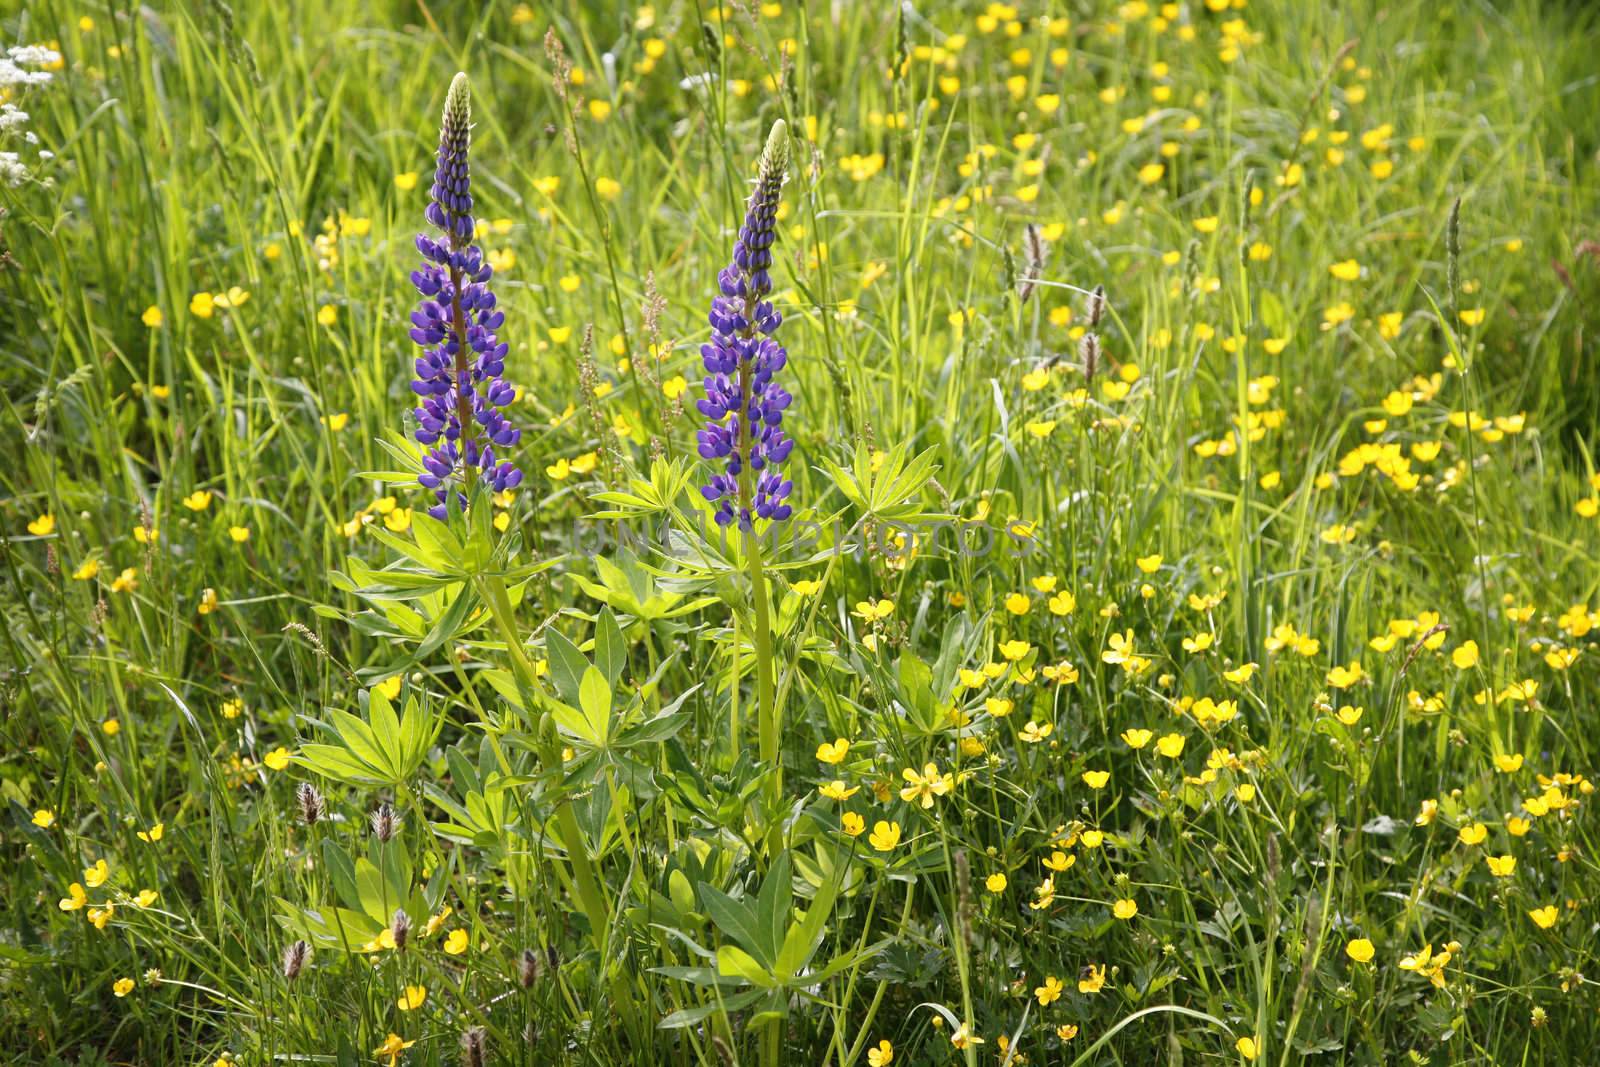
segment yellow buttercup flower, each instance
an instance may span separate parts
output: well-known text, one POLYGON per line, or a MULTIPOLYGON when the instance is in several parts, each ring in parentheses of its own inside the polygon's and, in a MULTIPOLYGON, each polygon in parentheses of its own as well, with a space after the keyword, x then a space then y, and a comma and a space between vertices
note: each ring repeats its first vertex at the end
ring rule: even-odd
POLYGON ((1137 658, 1133 631, 1129 629, 1122 633, 1111 633, 1107 639, 1107 647, 1101 656, 1103 662, 1116 665, 1127 665, 1137 658))
POLYGON ((1336 665, 1328 671, 1326 678, 1327 684, 1335 688, 1347 688, 1354 685, 1363 678, 1363 669, 1358 659, 1347 665, 1336 665))
POLYGON ((965 1049, 970 1046, 984 1043, 983 1039, 972 1033, 968 1023, 964 1022, 952 1033, 950 1040, 953 1046, 959 1050, 965 1049))
POLYGON ((844 761, 851 743, 842 737, 831 743, 825 742, 819 745, 816 751, 816 758, 820 761, 827 764, 837 764, 844 761))
POLYGON ((893 602, 887 599, 880 599, 876 601, 862 601, 857 603, 852 614, 866 622, 870 623, 883 620, 893 613, 895 606, 893 602))
POLYGON ((1356 260, 1350 259, 1331 264, 1328 269, 1330 274, 1335 278, 1344 281, 1353 281, 1359 279, 1361 272, 1361 266, 1356 260))
POLYGON ((834 780, 819 787, 819 793, 826 798, 841 802, 847 800, 859 791, 859 787, 847 787, 842 780, 834 780))
POLYGON ((1026 657, 1033 647, 1029 643, 1014 639, 1001 642, 997 649, 1007 661, 1016 662, 1026 657))
POLYGON ((931 809, 934 804, 934 798, 944 796, 952 789, 953 781, 950 775, 941 775, 934 763, 928 762, 920 773, 912 768, 902 769, 902 777, 908 783, 900 791, 900 799, 912 803, 920 803, 924 809, 931 809))
POLYGON ((373 1050, 373 1054, 378 1057, 387 1059, 387 1067, 396 1067, 402 1052, 416 1044, 415 1040, 406 1041, 390 1031, 382 1044, 373 1050))

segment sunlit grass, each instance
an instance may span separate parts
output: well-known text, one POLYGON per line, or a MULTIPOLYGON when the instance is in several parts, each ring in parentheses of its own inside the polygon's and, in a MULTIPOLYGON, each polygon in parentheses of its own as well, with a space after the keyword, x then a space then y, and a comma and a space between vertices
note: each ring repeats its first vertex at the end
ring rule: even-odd
POLYGON ((0 934, 0 1046, 20 1063, 458 1062, 462 1032, 482 1026, 490 1063, 893 1063, 1580 1062, 1593 1030, 1592 708, 1600 614, 1597 322, 1595 19, 1575 5, 1304 4, 780 5, 250 4, 114 8, 31 1, 0 19, 6 42, 59 49, 48 83, 0 89, 28 118, 0 140, 33 175, 0 190, 0 427, 6 667, 0 669, 7 868, 0 934), (522 550, 505 607, 408 634, 349 578, 427 540, 426 494, 388 473, 411 406, 410 284, 446 85, 458 69, 472 77, 478 239, 495 268, 526 483, 492 505, 496 538, 522 550), (781 117, 793 136, 773 276, 783 323, 796 516, 768 544, 783 779, 758 766, 759 692, 742 549, 661 531, 670 513, 598 494, 671 487, 693 502, 704 318, 769 127, 781 117), (603 670, 615 648, 618 727, 661 717, 647 741, 594 761, 580 732, 531 728, 579 655, 603 670), (344 781, 306 745, 338 743, 339 712, 378 722, 374 699, 439 730, 411 764, 344 781), (779 938, 817 911, 817 953, 782 995, 756 1001, 729 931, 744 907, 779 938), (582 907, 555 825, 570 801, 598 875, 604 908, 582 907), (285 978, 284 951, 330 915, 351 927, 285 978), (378 917, 328 912, 357 856, 378 917), (384 801, 402 816, 392 840, 376 842, 367 818, 384 801), (403 951, 378 928, 401 905, 411 921, 403 951), (568 795, 534 758, 566 748, 568 795), (325 816, 307 825, 305 783, 325 796, 325 816))

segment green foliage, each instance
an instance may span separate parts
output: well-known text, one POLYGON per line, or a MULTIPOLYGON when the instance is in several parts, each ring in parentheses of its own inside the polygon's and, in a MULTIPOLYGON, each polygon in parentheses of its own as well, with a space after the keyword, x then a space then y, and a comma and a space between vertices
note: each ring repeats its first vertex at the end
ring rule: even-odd
POLYGON ((328 744, 303 744, 297 760, 316 774, 349 785, 386 786, 401 791, 411 781, 437 739, 445 720, 441 712, 430 713, 415 693, 408 694, 400 714, 396 714, 389 698, 379 688, 359 692, 364 718, 333 708, 327 709, 324 727, 334 740, 328 744))
POLYGON ((460 1063, 462 1033, 482 1027, 491 1064, 865 1064, 890 1041, 895 1065, 1237 1063, 1565 1064, 1592 1045, 1596 964, 1592 709, 1600 692, 1600 547, 1596 16, 1582 5, 1381 3, 655 4, 80 4, 27 0, 0 13, 7 43, 59 43, 49 84, 3 89, 39 142, 0 130, 34 178, 5 188, 0 214, 0 823, 0 1060, 28 1064, 385 1063, 460 1063), (414 255, 446 87, 459 69, 473 79, 474 196, 505 322, 523 486, 429 519, 409 424, 414 255), (711 524, 694 437, 706 309, 747 196, 748 164, 780 117, 793 140, 773 272, 788 358, 794 519, 751 540, 711 524), (291 979, 284 953, 303 938, 311 954, 291 979))

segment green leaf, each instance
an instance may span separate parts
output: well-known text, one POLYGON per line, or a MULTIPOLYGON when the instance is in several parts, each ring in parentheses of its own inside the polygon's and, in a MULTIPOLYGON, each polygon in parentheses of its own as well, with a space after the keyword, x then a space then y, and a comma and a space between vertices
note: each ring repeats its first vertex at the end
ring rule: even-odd
POLYGON ((385 781, 393 780, 393 774, 383 750, 369 726, 356 716, 338 709, 329 709, 328 715, 339 738, 355 757, 369 766, 385 781))
POLYGON ((775 971, 781 979, 787 982, 799 976, 809 963, 821 943, 829 916, 836 900, 840 882, 840 877, 830 877, 825 880, 813 899, 802 920, 790 926, 776 957, 775 971))
POLYGON ((345 748, 332 745, 310 743, 302 746, 299 752, 293 757, 293 761, 324 777, 350 784, 388 784, 389 778, 378 768, 372 767, 358 759, 345 748))
POLYGON ((789 854, 787 849, 779 854, 767 873, 758 896, 756 921, 758 930, 762 939, 759 946, 762 959, 770 964, 776 960, 788 921, 793 897, 792 866, 789 854))
POLYGON ((413 516, 412 531, 417 544, 433 558, 440 560, 443 564, 435 569, 451 570, 464 555, 464 547, 447 523, 436 519, 419 509, 413 516))
POLYGON ((940 713, 936 696, 932 688, 932 670, 914 653, 908 650, 900 656, 898 664, 898 678, 900 685, 900 696, 904 700, 913 719, 922 732, 926 734, 936 731, 947 723, 940 713))
POLYGON ((551 627, 545 631, 545 642, 551 677, 563 702, 576 706, 579 702, 579 685, 589 665, 588 661, 571 641, 558 630, 551 627))
POLYGON ((610 687, 614 689, 626 666, 628 655, 628 648, 621 630, 611 609, 607 606, 599 615, 595 636, 595 662, 605 676, 610 687))
POLYGON ((587 737, 596 747, 605 748, 609 740, 612 694, 611 686, 602 670, 590 665, 583 674, 579 688, 579 706, 583 713, 587 728, 587 737))
POLYGON ((774 987, 778 984, 773 975, 748 953, 736 946, 724 944, 717 951, 717 969, 720 974, 736 977, 764 989, 774 987))
MULTIPOLYGON (((476 601, 476 597, 470 586, 463 583, 455 588, 454 598, 447 609, 439 616, 417 650, 416 655, 418 659, 425 659, 447 641, 459 635, 469 613, 476 601)), ((444 592, 447 597, 451 594, 448 587, 444 592)))
POLYGON ((425 544, 408 540, 380 527, 375 523, 368 527, 374 538, 425 569, 444 574, 457 574, 459 569, 455 561, 425 544))
POLYGON ((630 726, 619 733, 616 743, 617 748, 631 748, 641 745, 658 743, 668 740, 682 730, 690 722, 687 714, 666 710, 656 716, 630 726))
POLYGON ((330 882, 338 899, 342 901, 351 908, 358 908, 360 900, 356 885, 355 867, 347 853, 331 838, 324 838, 322 852, 324 868, 328 873, 330 882))
POLYGON ((760 988, 756 988, 727 997, 718 998, 707 1004, 674 1012, 663 1018, 658 1027, 662 1029, 676 1029, 696 1025, 712 1015, 724 1011, 729 1013, 743 1009, 766 995, 766 991, 760 988))
POLYGON ((383 875, 375 865, 364 856, 355 860, 355 883, 361 911, 381 926, 387 925, 400 902, 391 892, 383 875))
POLYGON ((700 896, 706 914, 724 935, 758 956, 762 953, 763 938, 760 932, 755 911, 748 902, 738 900, 707 884, 701 884, 700 896))
POLYGON ((483 670, 478 676, 489 683, 508 704, 519 711, 526 712, 520 685, 510 672, 502 669, 483 670))
POLYGON ((736 987, 745 983, 734 977, 720 973, 715 967, 699 966, 664 966, 650 968, 650 973, 657 974, 680 981, 685 981, 702 986, 723 986, 736 987))
MULTIPOLYGON (((546 705, 557 728, 575 740, 587 742, 590 746, 598 744, 591 733, 588 719, 579 710, 566 703, 547 698, 546 705)), ((566 769, 571 772, 570 766, 566 769)))
POLYGON ((400 723, 388 698, 377 687, 366 692, 368 717, 374 739, 387 757, 387 764, 397 779, 404 776, 404 762, 400 723))

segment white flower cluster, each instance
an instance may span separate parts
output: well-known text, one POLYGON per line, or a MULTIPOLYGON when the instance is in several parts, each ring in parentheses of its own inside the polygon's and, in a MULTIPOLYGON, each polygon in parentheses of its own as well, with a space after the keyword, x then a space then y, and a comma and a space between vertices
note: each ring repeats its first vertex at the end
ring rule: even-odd
MULTIPOLYGON (((0 55, 0 92, 7 92, 14 87, 23 88, 45 85, 53 79, 50 69, 28 69, 36 67, 53 67, 60 63, 60 54, 48 48, 37 46, 12 46, 0 55)), ((0 106, 0 145, 17 138, 31 147, 38 144, 37 135, 25 128, 30 115, 8 100, 0 106)), ((8 149, 0 149, 0 184, 16 188, 30 179, 31 173, 20 152, 8 149)), ((42 148, 36 153, 41 161, 48 161, 53 155, 42 148)))

